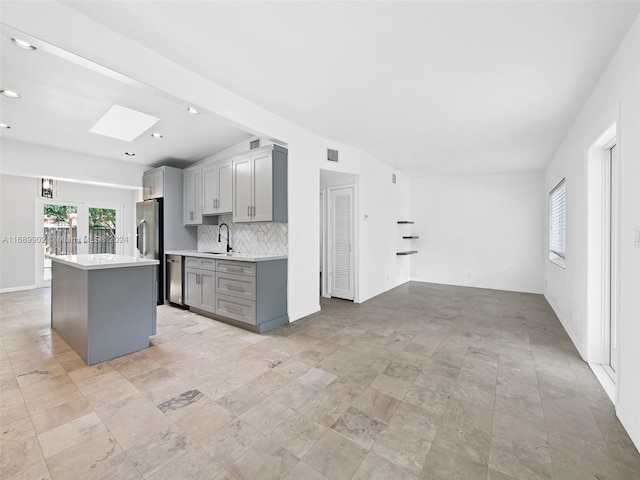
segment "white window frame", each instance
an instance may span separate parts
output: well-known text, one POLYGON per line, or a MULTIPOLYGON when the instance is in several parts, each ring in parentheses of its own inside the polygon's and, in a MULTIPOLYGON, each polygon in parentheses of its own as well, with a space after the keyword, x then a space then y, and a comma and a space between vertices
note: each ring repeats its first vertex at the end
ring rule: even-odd
POLYGON ((549 260, 561 267, 565 269, 566 247, 566 186, 565 177, 549 192, 549 231, 548 242, 549 260))

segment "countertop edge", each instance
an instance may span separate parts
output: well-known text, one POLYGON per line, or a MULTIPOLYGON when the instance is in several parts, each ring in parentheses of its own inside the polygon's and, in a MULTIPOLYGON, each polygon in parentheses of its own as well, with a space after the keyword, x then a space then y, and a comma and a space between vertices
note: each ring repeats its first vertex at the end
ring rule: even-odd
MULTIPOLYGON (((242 253, 238 253, 228 257, 226 254, 214 254, 203 252, 184 250, 169 250, 164 252, 167 255, 175 255, 204 258, 211 258, 223 260, 253 262, 258 262, 278 260, 288 259, 288 255, 270 255, 251 257, 250 256, 244 257, 242 253)), ((250 254, 253 255, 260 255, 258 254, 250 254)))
POLYGON ((56 256, 52 255, 48 257, 53 261, 76 268, 82 270, 100 270, 118 268, 154 266, 159 265, 159 260, 146 259, 145 261, 134 260, 125 262, 120 262, 97 264, 89 264, 81 263, 67 259, 62 256, 56 256))

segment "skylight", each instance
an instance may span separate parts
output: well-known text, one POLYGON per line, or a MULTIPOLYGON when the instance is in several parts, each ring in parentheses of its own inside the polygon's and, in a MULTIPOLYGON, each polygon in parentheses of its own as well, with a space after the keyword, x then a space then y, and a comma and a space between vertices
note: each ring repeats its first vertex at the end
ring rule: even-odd
POLYGON ((114 105, 109 110, 89 131, 98 134, 130 142, 157 123, 160 119, 150 115, 118 105, 114 105))

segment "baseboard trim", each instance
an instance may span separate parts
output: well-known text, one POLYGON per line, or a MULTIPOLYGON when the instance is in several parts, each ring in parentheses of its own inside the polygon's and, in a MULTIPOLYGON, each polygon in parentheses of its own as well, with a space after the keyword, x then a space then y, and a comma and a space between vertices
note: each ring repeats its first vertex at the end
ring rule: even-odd
POLYGON ((616 414, 627 433, 635 446, 637 451, 640 453, 640 426, 633 417, 633 415, 629 414, 620 406, 616 406, 616 414))
POLYGON ((616 387, 614 382, 609 376, 602 365, 598 364, 588 363, 589 366, 593 372, 599 382, 609 397, 613 405, 617 404, 616 403, 615 396, 616 391, 616 387))
POLYGON ((0 288, 0 293, 8 293, 21 291, 32 290, 39 288, 35 285, 32 285, 28 286, 13 287, 7 288, 0 288))
POLYGON ((412 278, 408 281, 412 281, 426 283, 432 283, 441 285, 445 285, 465 287, 513 292, 522 293, 539 294, 543 294, 543 289, 534 289, 523 287, 519 287, 500 285, 486 284, 471 282, 446 282, 435 279, 416 278, 412 278))
POLYGON ((576 348, 582 359, 587 363, 587 357, 585 353, 584 345, 579 341, 577 336, 569 326, 568 322, 563 317, 560 313, 558 308, 552 300, 545 294, 544 295, 546 300, 556 315, 559 320, 565 331, 568 335, 576 348))

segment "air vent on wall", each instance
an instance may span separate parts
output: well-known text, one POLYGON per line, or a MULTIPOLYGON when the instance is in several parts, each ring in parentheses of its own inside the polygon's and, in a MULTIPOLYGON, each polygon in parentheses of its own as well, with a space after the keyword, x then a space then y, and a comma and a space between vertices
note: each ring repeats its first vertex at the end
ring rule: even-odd
POLYGON ((260 139, 256 139, 250 142, 250 149, 255 149, 260 147, 260 139))
POLYGON ((396 174, 392 174, 392 183, 396 184, 397 183, 396 174))
POLYGON ((338 162, 338 151, 336 150, 328 149, 327 152, 327 160, 330 161, 334 162, 338 162))

